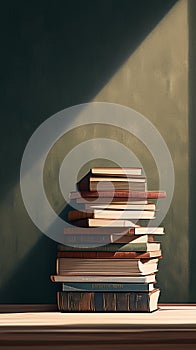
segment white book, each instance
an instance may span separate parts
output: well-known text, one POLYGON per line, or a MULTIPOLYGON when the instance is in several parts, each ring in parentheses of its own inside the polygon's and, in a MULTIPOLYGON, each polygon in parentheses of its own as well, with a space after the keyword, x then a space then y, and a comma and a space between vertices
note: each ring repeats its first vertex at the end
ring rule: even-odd
POLYGON ((155 218, 154 211, 145 211, 139 210, 141 211, 125 210, 120 210, 122 211, 114 210, 101 210, 95 209, 93 210, 94 218, 97 219, 123 219, 127 220, 138 219, 151 219, 155 218))
POLYGON ((142 183, 146 183, 146 178, 143 178, 129 177, 130 178, 124 177, 119 178, 115 177, 90 177, 90 182, 103 182, 101 181, 106 182, 127 182, 142 183))
POLYGON ((156 207, 155 204, 152 203, 148 204, 127 204, 111 204, 107 203, 103 204, 95 204, 91 203, 93 204, 85 204, 85 209, 89 210, 90 209, 101 209, 118 210, 142 210, 155 211, 156 207))
POLYGON ((96 175, 101 175, 124 176, 128 176, 141 175, 142 173, 142 168, 138 168, 134 167, 130 168, 105 167, 96 167, 91 169, 91 173, 96 175))
POLYGON ((137 227, 139 226, 132 221, 130 220, 125 220, 107 219, 92 218, 88 219, 88 223, 89 227, 109 226, 110 227, 129 227, 129 228, 133 227, 137 227))
POLYGON ((107 283, 111 282, 114 283, 156 283, 155 274, 150 274, 152 275, 140 276, 92 276, 77 276, 79 275, 72 276, 58 275, 54 275, 50 276, 51 280, 54 282, 97 282, 102 283, 100 282, 107 283))

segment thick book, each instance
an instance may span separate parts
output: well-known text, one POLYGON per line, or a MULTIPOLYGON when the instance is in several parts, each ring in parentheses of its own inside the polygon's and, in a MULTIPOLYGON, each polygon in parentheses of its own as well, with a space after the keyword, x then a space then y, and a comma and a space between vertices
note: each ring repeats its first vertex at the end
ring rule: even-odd
POLYGON ((77 247, 77 248, 61 245, 59 245, 57 255, 57 257, 74 258, 86 258, 91 259, 89 258, 98 259, 102 258, 107 259, 141 259, 158 258, 162 258, 161 250, 149 252, 110 252, 98 251, 98 248, 100 249, 100 247, 92 248, 88 249, 83 248, 81 252, 81 248, 77 247))
POLYGON ((84 282, 109 283, 109 282, 114 283, 156 283, 155 273, 151 275, 141 276, 97 276, 89 275, 85 276, 74 275, 70 276, 60 275, 51 275, 50 278, 52 282, 58 282, 62 283, 73 282, 84 282))
POLYGON ((87 211, 71 210, 68 213, 68 219, 69 221, 73 221, 85 218, 103 219, 122 220, 130 220, 149 219, 154 219, 155 217, 155 213, 154 211, 132 210, 107 210, 109 209, 104 210, 96 209, 92 209, 91 211, 87 211))
POLYGON ((147 190, 146 178, 144 177, 125 178, 104 177, 85 177, 77 183, 77 187, 78 191, 97 191, 98 188, 103 191, 104 190, 109 190, 115 188, 116 190, 145 191, 147 190))
POLYGON ((108 276, 106 275, 115 276, 133 276, 148 275, 157 272, 158 264, 158 259, 151 259, 144 261, 139 260, 141 259, 113 259, 115 260, 107 259, 88 259, 82 258, 84 259, 76 258, 56 258, 56 273, 62 275, 91 275, 108 276))
POLYGON ((96 292, 101 291, 112 292, 117 291, 115 292, 125 291, 129 292, 133 291, 142 292, 146 292, 154 290, 154 284, 152 283, 106 283, 108 282, 104 283, 82 282, 78 283, 76 282, 65 282, 67 283, 62 283, 62 291, 92 291, 96 292))
MULTIPOLYGON (((83 245, 86 249, 99 251, 106 252, 118 252, 116 251, 123 252, 148 252, 159 251, 160 249, 160 242, 156 242, 138 243, 131 242, 126 244, 120 243, 113 243, 106 245, 97 246, 96 249, 89 244, 89 247, 88 244, 81 244, 81 246, 83 245)), ((73 248, 69 247, 70 250, 73 248)), ((66 250, 66 245, 65 248, 66 250)))
POLYGON ((104 197, 111 198, 123 198, 130 199, 131 201, 132 198, 139 199, 139 198, 144 199, 149 199, 166 198, 166 192, 164 191, 135 191, 121 190, 118 190, 114 191, 98 191, 100 192, 94 191, 81 191, 83 192, 74 191, 70 193, 70 199, 76 199, 81 197, 86 198, 100 198, 104 197))
POLYGON ((128 235, 148 235, 146 234, 155 235, 163 235, 164 233, 164 228, 162 227, 151 227, 145 226, 147 227, 142 226, 143 227, 139 226, 135 227, 129 227, 125 228, 113 227, 105 227, 82 229, 82 230, 77 227, 66 228, 64 229, 64 233, 65 235, 70 234, 74 234, 72 235, 79 234, 86 234, 90 235, 99 234, 103 234, 128 235))
POLYGON ((77 292, 67 291, 57 292, 57 304, 59 311, 64 312, 150 312, 154 311, 158 309, 158 301, 160 290, 155 288, 153 291, 147 292, 77 292))

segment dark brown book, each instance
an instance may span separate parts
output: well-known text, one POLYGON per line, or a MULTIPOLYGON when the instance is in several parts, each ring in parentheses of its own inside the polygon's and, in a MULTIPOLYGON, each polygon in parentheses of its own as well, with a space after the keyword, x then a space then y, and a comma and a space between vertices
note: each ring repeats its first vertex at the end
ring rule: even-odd
POLYGON ((88 218, 85 218, 81 219, 73 220, 71 221, 72 225, 73 225, 77 227, 92 228, 105 227, 112 228, 110 227, 121 228, 131 228, 135 226, 138 220, 127 220, 121 219, 123 220, 113 219, 102 219, 88 218))
POLYGON ((140 198, 145 199, 149 199, 166 198, 166 192, 164 191, 149 191, 145 192, 135 191, 119 190, 117 191, 99 191, 101 192, 94 191, 72 192, 70 194, 70 199, 76 199, 81 197, 86 198, 103 198, 101 197, 114 198, 112 197, 119 198, 117 197, 126 198, 132 200, 133 198, 138 199, 140 198))
POLYGON ((64 312, 150 312, 154 311, 158 309, 158 301, 160 290, 155 288, 153 291, 147 292, 72 292, 67 291, 57 292, 57 304, 59 311, 64 312))
POLYGON ((107 191, 111 188, 111 184, 117 190, 121 190, 142 191, 146 191, 146 178, 142 176, 138 177, 126 178, 127 177, 122 178, 116 177, 117 178, 111 177, 85 177, 82 179, 77 183, 77 187, 78 191, 97 191, 97 186, 99 186, 99 189, 103 191, 107 191))
MULTIPOLYGON (((74 258, 79 258, 98 259, 102 258, 107 259, 145 259, 156 258, 160 258, 162 257, 161 252, 161 250, 150 252, 111 252, 91 251, 82 251, 78 249, 77 247, 78 251, 58 251, 57 253, 57 257, 74 258)), ((60 246, 59 248, 64 249, 62 245, 62 248, 60 246)), ((70 246, 67 248, 71 250, 70 246)))

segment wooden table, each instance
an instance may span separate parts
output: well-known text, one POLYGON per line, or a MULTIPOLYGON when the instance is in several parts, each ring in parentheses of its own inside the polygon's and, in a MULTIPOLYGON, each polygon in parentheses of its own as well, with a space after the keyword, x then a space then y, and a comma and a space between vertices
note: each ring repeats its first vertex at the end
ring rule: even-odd
POLYGON ((27 349, 46 350, 55 349, 59 350, 64 349, 68 349, 72 350, 79 349, 93 350, 102 349, 114 350, 118 349, 151 350, 173 349, 185 350, 187 349, 196 350, 196 305, 181 306, 175 305, 162 305, 159 310, 151 314, 141 313, 70 313, 48 312, 40 312, 0 313, 0 349, 10 350, 13 349, 27 349))

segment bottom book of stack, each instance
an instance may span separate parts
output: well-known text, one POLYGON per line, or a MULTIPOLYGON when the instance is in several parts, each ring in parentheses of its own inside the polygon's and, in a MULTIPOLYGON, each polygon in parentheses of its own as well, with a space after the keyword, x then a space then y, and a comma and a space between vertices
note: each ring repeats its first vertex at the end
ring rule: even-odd
POLYGON ((157 310, 157 305, 160 292, 159 289, 153 289, 152 291, 140 292, 124 292, 120 291, 112 292, 93 292, 63 291, 57 292, 57 304, 59 311, 64 312, 81 312, 79 311, 88 312, 147 312, 151 312, 157 310))

